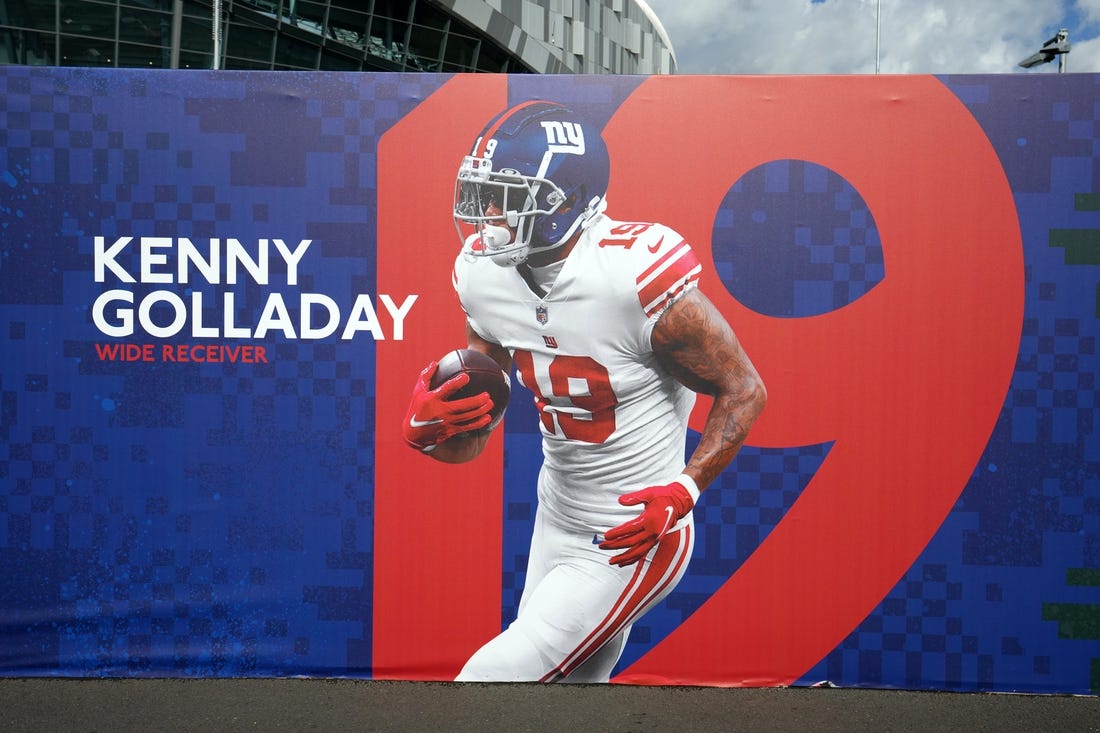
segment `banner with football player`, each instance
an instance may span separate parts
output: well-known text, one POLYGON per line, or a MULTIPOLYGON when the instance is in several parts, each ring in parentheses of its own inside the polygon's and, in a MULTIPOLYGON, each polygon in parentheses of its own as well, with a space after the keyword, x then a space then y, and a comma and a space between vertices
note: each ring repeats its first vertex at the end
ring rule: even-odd
POLYGON ((0 68, 0 629, 2 676, 293 676, 747 686, 813 685, 1100 694, 1100 440, 1096 437, 1100 236, 1096 76, 679 77, 200 72, 0 68))

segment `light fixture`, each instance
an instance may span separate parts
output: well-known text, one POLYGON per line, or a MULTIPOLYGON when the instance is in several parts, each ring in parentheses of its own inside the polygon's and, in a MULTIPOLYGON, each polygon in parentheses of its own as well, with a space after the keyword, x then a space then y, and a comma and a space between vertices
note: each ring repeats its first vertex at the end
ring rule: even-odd
POLYGON ((1058 34, 1045 42, 1039 51, 1019 62, 1019 66, 1025 68, 1031 68, 1038 65, 1051 62, 1057 57, 1059 61, 1059 73, 1065 72, 1067 56, 1071 49, 1071 45, 1068 40, 1068 29, 1059 29, 1058 34))

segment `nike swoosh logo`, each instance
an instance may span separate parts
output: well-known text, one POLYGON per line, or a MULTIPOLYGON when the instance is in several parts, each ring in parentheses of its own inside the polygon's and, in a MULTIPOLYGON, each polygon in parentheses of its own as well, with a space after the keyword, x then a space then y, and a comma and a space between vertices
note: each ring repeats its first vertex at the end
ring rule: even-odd
POLYGON ((669 506, 665 506, 665 510, 668 516, 666 522, 664 529, 662 533, 666 531, 673 525, 674 519, 673 508, 669 506))
POLYGON ((647 247, 651 253, 656 253, 660 249, 663 244, 663 235, 656 243, 647 247))
POLYGON ((421 421, 417 419, 413 416, 410 420, 409 425, 414 428, 425 427, 431 425, 438 424, 444 422, 440 419, 425 421, 421 421))

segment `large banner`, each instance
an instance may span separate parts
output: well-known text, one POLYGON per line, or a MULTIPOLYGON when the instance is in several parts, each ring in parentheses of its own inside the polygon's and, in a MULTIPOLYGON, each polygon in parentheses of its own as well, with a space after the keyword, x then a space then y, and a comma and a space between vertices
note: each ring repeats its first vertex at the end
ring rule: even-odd
MULTIPOLYGON (((537 359, 517 347, 508 412, 476 460, 451 465, 408 446, 402 427, 423 366, 467 342, 466 318, 452 282, 460 250, 494 245, 455 225, 456 176, 467 154, 491 159, 513 111, 540 99, 568 109, 567 119, 544 123, 546 154, 586 162, 604 145, 609 168, 600 216, 624 223, 599 245, 666 268, 665 240, 646 239, 658 223, 687 243, 675 263, 729 324, 767 389, 767 404, 740 451, 692 508, 694 545, 679 583, 661 581, 662 601, 589 644, 613 663, 611 682, 648 684, 849 686, 1100 694, 1100 442, 1096 427, 1100 283, 1100 78, 1094 75, 843 77, 624 77, 134 71, 5 67, 0 70, 0 668, 2 676, 306 676, 449 681, 512 621, 547 534, 537 496, 544 434, 594 446, 619 383, 584 353, 554 361, 544 379, 537 359)), ((566 323, 552 308, 527 314, 564 355, 574 334, 597 343, 621 316, 566 323)), ((723 398, 699 395, 687 425, 685 459, 696 450, 723 398)), ((612 300, 620 278, 586 273, 591 298, 612 300)), ((558 605, 583 595, 566 584, 558 605)), ((635 568, 656 567, 660 550, 635 568)))

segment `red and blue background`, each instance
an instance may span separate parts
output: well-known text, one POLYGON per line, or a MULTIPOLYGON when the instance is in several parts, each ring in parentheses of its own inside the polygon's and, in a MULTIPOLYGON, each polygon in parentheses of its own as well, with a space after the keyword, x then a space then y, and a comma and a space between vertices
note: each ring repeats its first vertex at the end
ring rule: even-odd
MULTIPOLYGON (((614 680, 633 683, 857 686, 1100 694, 1100 446, 1095 431, 1100 246, 1099 77, 1092 75, 913 77, 574 77, 132 71, 7 68, 0 70, 0 639, 0 674, 74 676, 339 676, 445 680, 513 615, 523 581, 540 450, 534 406, 521 388, 485 456, 457 468, 422 459, 402 444, 398 428, 412 382, 423 363, 463 343, 462 317, 448 282, 458 242, 449 214, 456 164, 489 117, 532 97, 563 101, 602 125, 612 160, 609 207, 615 218, 664 222, 685 234, 704 264, 703 289, 728 317, 769 386, 769 405, 734 464, 704 494, 695 512, 699 538, 688 574, 674 593, 636 625, 614 680), (95 236, 313 240, 295 286, 236 284, 239 322, 254 321, 268 293, 321 292, 348 310, 358 294, 418 295, 397 340, 379 307, 386 339, 264 337, 267 364, 101 361, 90 306, 109 284, 93 282, 95 236)), ((135 335, 134 343, 203 342, 135 335)))

